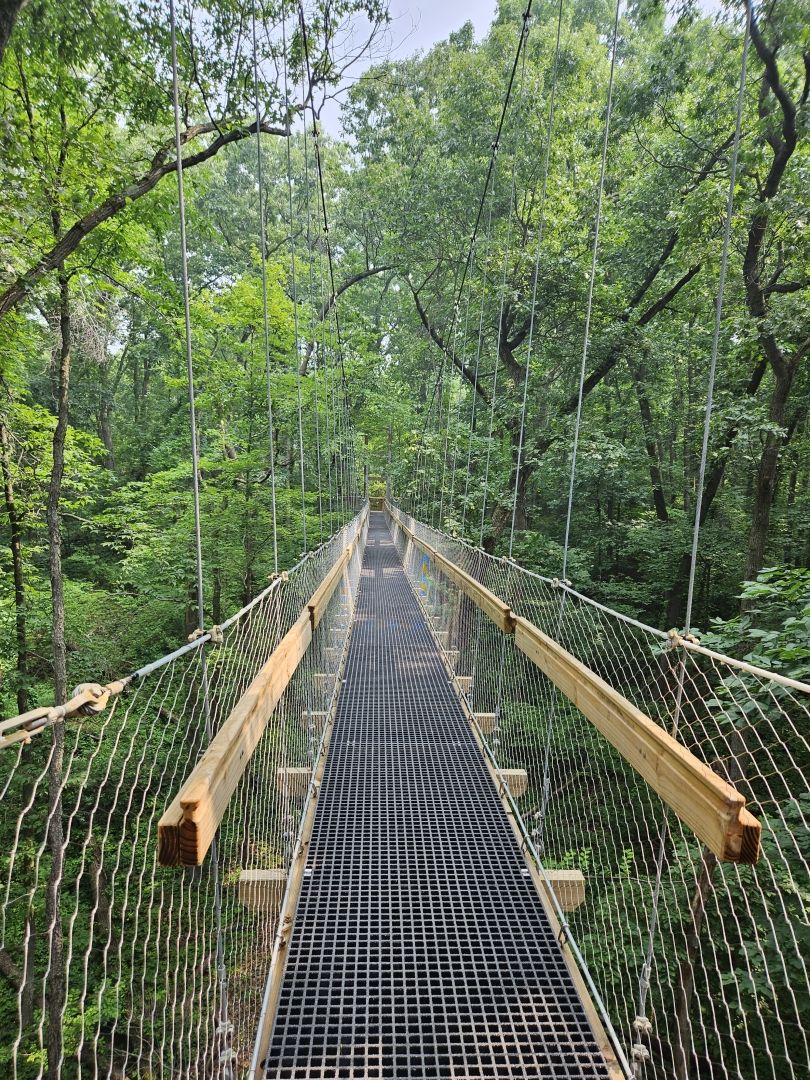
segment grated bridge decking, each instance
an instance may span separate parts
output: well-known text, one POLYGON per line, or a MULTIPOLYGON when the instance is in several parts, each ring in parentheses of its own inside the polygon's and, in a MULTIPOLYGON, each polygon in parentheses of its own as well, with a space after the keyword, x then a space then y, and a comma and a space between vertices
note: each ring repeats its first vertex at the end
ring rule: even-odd
POLYGON ((372 513, 346 670, 318 804, 267 1062, 268 1078, 473 1078, 550 1077, 607 1078, 608 1072, 494 786, 395 549, 383 513, 372 513))

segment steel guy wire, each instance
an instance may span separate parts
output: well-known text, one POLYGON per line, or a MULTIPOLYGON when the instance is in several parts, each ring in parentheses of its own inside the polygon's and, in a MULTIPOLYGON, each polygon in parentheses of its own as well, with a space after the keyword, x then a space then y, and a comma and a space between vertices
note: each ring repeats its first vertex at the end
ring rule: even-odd
MULTIPOLYGON (((703 489, 707 462, 722 315, 729 256, 743 112, 747 70, 747 60, 750 38, 750 8, 746 4, 746 16, 736 108, 735 129, 729 171, 729 183, 726 204, 721 262, 716 300, 703 434, 690 562, 684 634, 688 634, 690 629, 699 542, 703 489)), ((669 815, 665 812, 663 816, 657 861, 655 893, 651 912, 644 966, 639 982, 639 999, 637 1023, 641 1024, 645 1019, 645 1011, 657 924, 658 904, 666 845, 669 832, 669 815)), ((671 734, 677 735, 681 724, 686 658, 685 653, 681 660, 671 734)), ((643 1072, 643 1055, 641 1059, 636 1075, 641 1076, 643 1072)))
MULTIPOLYGON (((259 96, 259 76, 256 11, 256 0, 251 0, 251 21, 253 84, 256 126, 256 154, 258 197, 263 333, 268 429, 268 461, 270 472, 273 557, 273 570, 278 573, 277 511, 275 464, 275 435, 270 354, 270 338, 267 273, 267 252, 262 142, 261 135, 261 110, 259 96)), ((288 114, 285 121, 288 128, 287 141, 288 153, 290 135, 289 128, 290 120, 288 114)))
MULTIPOLYGON (((290 266, 294 329, 294 355, 297 403, 299 453, 301 496, 301 515, 303 552, 308 549, 306 513, 306 497, 301 379, 301 347, 299 331, 297 278, 294 229, 291 138, 288 134, 286 142, 286 177, 289 219, 290 266)), ((289 124, 290 108, 288 78, 286 26, 286 7, 282 2, 281 11, 283 91, 288 126, 289 124)))
MULTIPOLYGON (((197 607, 198 630, 204 631, 204 594, 200 510, 199 456, 195 401, 189 286, 182 152, 177 49, 177 30, 174 0, 169 0, 173 109, 174 117, 181 268, 192 459, 197 607)), ((228 987, 224 958, 221 913, 221 894, 218 853, 215 839, 212 845, 211 856, 214 879, 214 901, 216 925, 216 962, 219 978, 220 999, 224 1022, 228 1024, 228 987)), ((204 647, 200 652, 203 702, 207 739, 209 743, 213 738, 206 655, 204 647)), ((224 1080, 230 1080, 232 1073, 229 1059, 222 1070, 224 1080)), ((259 134, 257 121, 257 142, 259 134)))

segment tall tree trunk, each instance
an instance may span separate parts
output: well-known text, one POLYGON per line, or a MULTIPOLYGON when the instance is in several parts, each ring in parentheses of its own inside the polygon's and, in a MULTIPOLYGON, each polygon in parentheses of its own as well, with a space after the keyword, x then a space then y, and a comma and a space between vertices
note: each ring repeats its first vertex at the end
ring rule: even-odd
POLYGON ((104 463, 107 470, 113 470, 115 466, 112 431, 112 411, 113 403, 105 390, 99 406, 98 417, 98 434, 107 452, 104 463))
POLYGON ((1 62, 17 18, 21 10, 29 0, 0 0, 0 60, 1 62))
MULTIPOLYGON (((745 570, 745 580, 754 580, 763 565, 770 524, 771 513, 775 495, 779 457, 783 442, 782 432, 778 430, 770 430, 766 437, 757 472, 745 570)), ((769 422, 776 428, 780 429, 785 427, 786 407, 792 384, 795 368, 789 362, 774 366, 775 383, 769 411, 769 422)))
POLYGON ((718 862, 717 858, 709 849, 704 849, 695 891, 691 900, 689 921, 686 932, 686 953, 679 966, 678 987, 676 998, 676 1025, 677 1035, 673 1047, 675 1080, 689 1080, 693 1054, 691 1007, 695 985, 695 965, 700 945, 700 937, 706 915, 706 906, 713 889, 713 878, 718 862))
POLYGON ((646 373, 640 364, 628 357, 627 362, 633 381, 641 419, 648 462, 653 504, 658 520, 663 523, 668 523, 668 514, 664 492, 657 441, 655 435, 651 406, 646 389, 645 378, 646 373))
POLYGON ((10 539, 9 543, 12 559, 15 607, 16 662, 18 682, 16 694, 19 713, 27 712, 29 706, 28 683, 28 660, 25 586, 22 547, 22 531, 15 496, 11 466, 11 448, 10 433, 4 418, 0 418, 0 465, 2 469, 5 504, 9 523, 10 539))
MULTIPOLYGON (((53 462, 47 501, 48 553, 52 604, 52 642, 55 700, 58 705, 67 700, 67 682, 64 593, 61 557, 61 526, 60 503, 68 422, 71 351, 71 319, 68 275, 62 266, 59 272, 60 303, 59 308, 60 331, 57 378, 57 422, 53 438, 53 462)), ((62 792, 65 737, 64 724, 58 723, 52 727, 54 744, 49 770, 49 819, 48 844, 51 860, 46 900, 46 916, 50 938, 50 957, 47 996, 47 1036, 48 1080, 60 1080, 62 1048, 62 1011, 65 995, 64 945, 61 918, 61 893, 64 865, 64 834, 62 816, 62 792)))

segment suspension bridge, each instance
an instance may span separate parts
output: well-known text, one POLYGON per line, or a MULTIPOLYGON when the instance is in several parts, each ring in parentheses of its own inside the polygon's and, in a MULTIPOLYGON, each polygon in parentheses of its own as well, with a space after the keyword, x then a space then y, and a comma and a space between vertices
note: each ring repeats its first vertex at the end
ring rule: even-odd
MULTIPOLYGON (((561 573, 543 577, 512 559, 529 378, 527 362, 508 556, 484 550, 488 471, 477 542, 444 532, 445 509, 470 502, 456 475, 471 473, 449 442, 448 367, 470 372, 470 357, 457 356, 458 317, 511 97, 524 92, 521 58, 531 21, 527 5, 449 332, 427 414, 444 434, 443 453, 432 462, 423 435, 416 478, 406 491, 374 500, 359 479, 345 377, 316 118, 311 129, 336 330, 331 425, 317 433, 318 508, 328 503, 331 535, 271 579, 267 587, 221 625, 206 624, 191 323, 182 176, 177 172, 192 454, 198 630, 174 651, 112 681, 82 683, 69 700, 0 721, 0 797, 13 844, 3 858, 0 965, 15 993, 0 1015, 3 1060, 14 1077, 368 1078, 764 1078, 800 1080, 810 1074, 807 919, 810 685, 709 649, 688 632, 701 517, 697 506, 685 628, 662 632, 591 599, 566 578, 608 139, 619 8, 615 19, 561 573)), ((737 109, 700 474, 705 472, 740 128, 737 109)), ((263 280, 269 446, 276 546, 273 416, 266 284, 263 280)), ((178 161, 181 152, 174 5, 171 26, 178 161)), ((498 376, 497 352, 487 433, 492 444, 498 376)), ((298 407, 302 498, 305 459, 299 382, 298 407)), ((549 102, 545 171, 553 128, 555 88, 549 102)), ((740 81, 742 99, 749 36, 746 29, 740 81)), ((307 351, 296 320, 296 359, 307 351)), ((297 12, 307 66, 307 27, 297 12)))

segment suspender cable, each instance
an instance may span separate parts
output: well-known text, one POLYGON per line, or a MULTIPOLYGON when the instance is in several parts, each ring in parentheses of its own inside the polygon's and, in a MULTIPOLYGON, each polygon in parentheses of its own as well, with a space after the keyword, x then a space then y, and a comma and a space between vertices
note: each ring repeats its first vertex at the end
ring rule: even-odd
MULTIPOLYGON (((310 108, 313 124, 313 141, 323 222, 323 229, 327 256, 333 311, 336 331, 337 349, 341 378, 341 386, 347 418, 349 414, 348 394, 338 308, 337 294, 334 270, 334 263, 331 245, 319 136, 317 114, 310 94, 310 108)), ((309 40, 302 3, 298 3, 298 9, 307 78, 311 88, 312 77, 309 48, 309 40)))
MULTIPOLYGON (((255 0, 251 2, 252 50, 255 115, 256 119, 256 144, 261 278, 263 330, 268 430, 268 453, 271 488, 272 538, 274 571, 278 572, 278 549, 275 456, 275 438, 270 358, 270 344, 267 269, 267 254, 262 144, 260 131, 261 115, 260 109, 256 11, 255 0)), ((285 119, 289 126, 289 115, 285 119)))
MULTIPOLYGON (((196 411, 190 307, 188 263, 180 117, 176 14, 174 0, 169 0, 173 108, 174 120, 181 268, 192 465, 197 611, 198 630, 204 630, 204 589, 201 534, 199 450, 196 411)), ((230 1037, 230 1026, 228 1016, 228 989, 222 927, 222 900, 217 842, 215 838, 211 847, 211 870, 214 887, 216 957, 219 991, 219 1013, 216 1017, 217 1029, 223 1042, 219 1057, 222 1080, 232 1080, 230 1037)), ((207 741, 212 741, 213 733, 206 651, 202 646, 201 656, 202 698, 207 741)))
MULTIPOLYGON (((691 624, 703 494, 708 454, 717 364, 734 208, 734 199, 738 169, 738 160, 747 73, 747 61, 750 38, 751 7, 746 2, 746 18, 736 107, 735 130, 730 159, 721 261, 715 305, 712 343, 708 376, 707 393, 692 544, 684 634, 689 632, 691 624)), ((668 817, 665 808, 661 829, 644 961, 639 978, 638 1012, 634 1024, 637 1040, 632 1049, 634 1076, 641 1077, 649 1052, 641 1041, 641 1035, 650 1030, 651 1024, 645 1014, 652 970, 654 945, 658 927, 658 914, 669 828, 668 817)), ((671 734, 676 737, 679 731, 686 672, 686 657, 684 653, 679 666, 671 734)), ((713 856, 704 854, 704 866, 710 874, 716 862, 713 856)), ((689 1060, 689 1047, 681 1046, 680 1053, 689 1060)), ((701 893, 698 903, 702 906, 704 901, 701 893)))
MULTIPOLYGON (((502 270, 499 309, 495 347, 495 362, 490 407, 489 427, 485 466, 484 486, 479 533, 479 546, 483 547, 483 538, 486 515, 491 454, 495 415, 495 405, 497 396, 501 340, 503 332, 507 275, 509 262, 511 230, 516 201, 517 155, 513 150, 511 169, 509 208, 507 218, 507 231, 502 270)), ((528 38, 530 5, 525 14, 522 29, 522 43, 524 47, 518 49, 518 56, 522 55, 520 95, 523 101, 525 86, 525 43, 528 38)), ((515 132, 515 145, 517 142, 517 126, 515 132)))
MULTIPOLYGON (((611 120, 619 19, 621 0, 616 0, 610 52, 610 65, 597 197, 594 231, 580 372, 565 529, 562 571, 562 581, 566 582, 579 435, 581 423, 585 375, 589 346, 590 328, 596 272, 598 263, 599 240, 611 120)), ((543 855, 545 823, 551 796, 551 747, 553 730, 556 720, 556 710, 553 699, 552 707, 547 714, 541 801, 534 838, 539 852, 543 855)), ((560 641, 567 593, 562 588, 557 618, 556 639, 560 641)))
POLYGON ((489 268, 491 231, 495 194, 495 183, 493 179, 490 196, 485 244, 485 256, 483 266, 483 279, 479 312, 478 328, 474 370, 474 384, 472 392, 470 423, 464 493, 462 512, 461 529, 462 536, 465 535, 466 519, 471 471, 473 435, 474 435, 478 394, 477 390, 483 334, 484 314, 487 279, 489 268))
POLYGON ((563 553, 562 578, 566 580, 578 449, 584 393, 585 374, 590 342, 590 331, 596 273, 597 269, 608 145, 611 121, 620 6, 622 0, 617 0, 613 24, 611 54, 606 110, 597 197, 593 246, 587 296, 585 324, 573 442, 563 553))
POLYGON ((559 61, 563 4, 563 0, 559 0, 551 87, 544 154, 541 195, 532 290, 531 308, 521 409, 520 427, 508 554, 511 560, 513 550, 518 496, 523 455, 528 391, 533 344, 540 260, 545 230, 545 216, 551 144, 554 119, 559 61))
MULTIPOLYGON (((510 74, 495 136, 492 145, 486 174, 469 243, 460 281, 456 293, 453 311, 453 319, 447 339, 452 339, 452 334, 458 314, 460 301, 466 279, 470 268, 473 250, 482 215, 488 189, 494 170, 506 116, 510 103, 516 75, 527 37, 532 5, 532 0, 528 0, 526 8, 522 16, 522 27, 510 74)), ((428 408, 428 418, 446 357, 444 351, 441 356, 439 371, 428 408)), ((427 419, 422 435, 423 438, 427 425, 427 419)))
MULTIPOLYGON (((301 96, 302 114, 304 121, 302 129, 303 143, 306 219, 306 229, 309 269, 310 296, 312 305, 312 339, 316 357, 313 388, 314 392, 318 458, 319 496, 319 515, 323 516, 323 499, 321 489, 321 466, 319 385, 322 375, 324 399, 324 436, 326 440, 326 462, 328 494, 329 534, 334 532, 334 511, 332 457, 332 445, 330 435, 330 423, 328 373, 326 335, 326 317, 320 319, 320 345, 316 345, 316 332, 315 325, 316 315, 314 303, 315 290, 314 283, 314 243, 312 233, 311 208, 311 186, 309 162, 309 144, 307 127, 305 118, 307 94, 306 83, 306 73, 302 68, 301 96)), ((322 305, 324 301, 324 280, 323 257, 319 252, 319 293, 322 305)))
MULTIPOLYGON (((295 247, 293 224, 292 166, 290 137, 286 143, 286 178, 288 199, 291 288, 293 307, 294 335, 294 349, 297 401, 301 498, 301 512, 303 553, 308 550, 306 511, 304 452, 303 434, 300 344, 295 247)), ((286 10, 283 3, 281 11, 283 85, 285 109, 288 124, 290 115, 287 58, 286 21, 286 10)))

